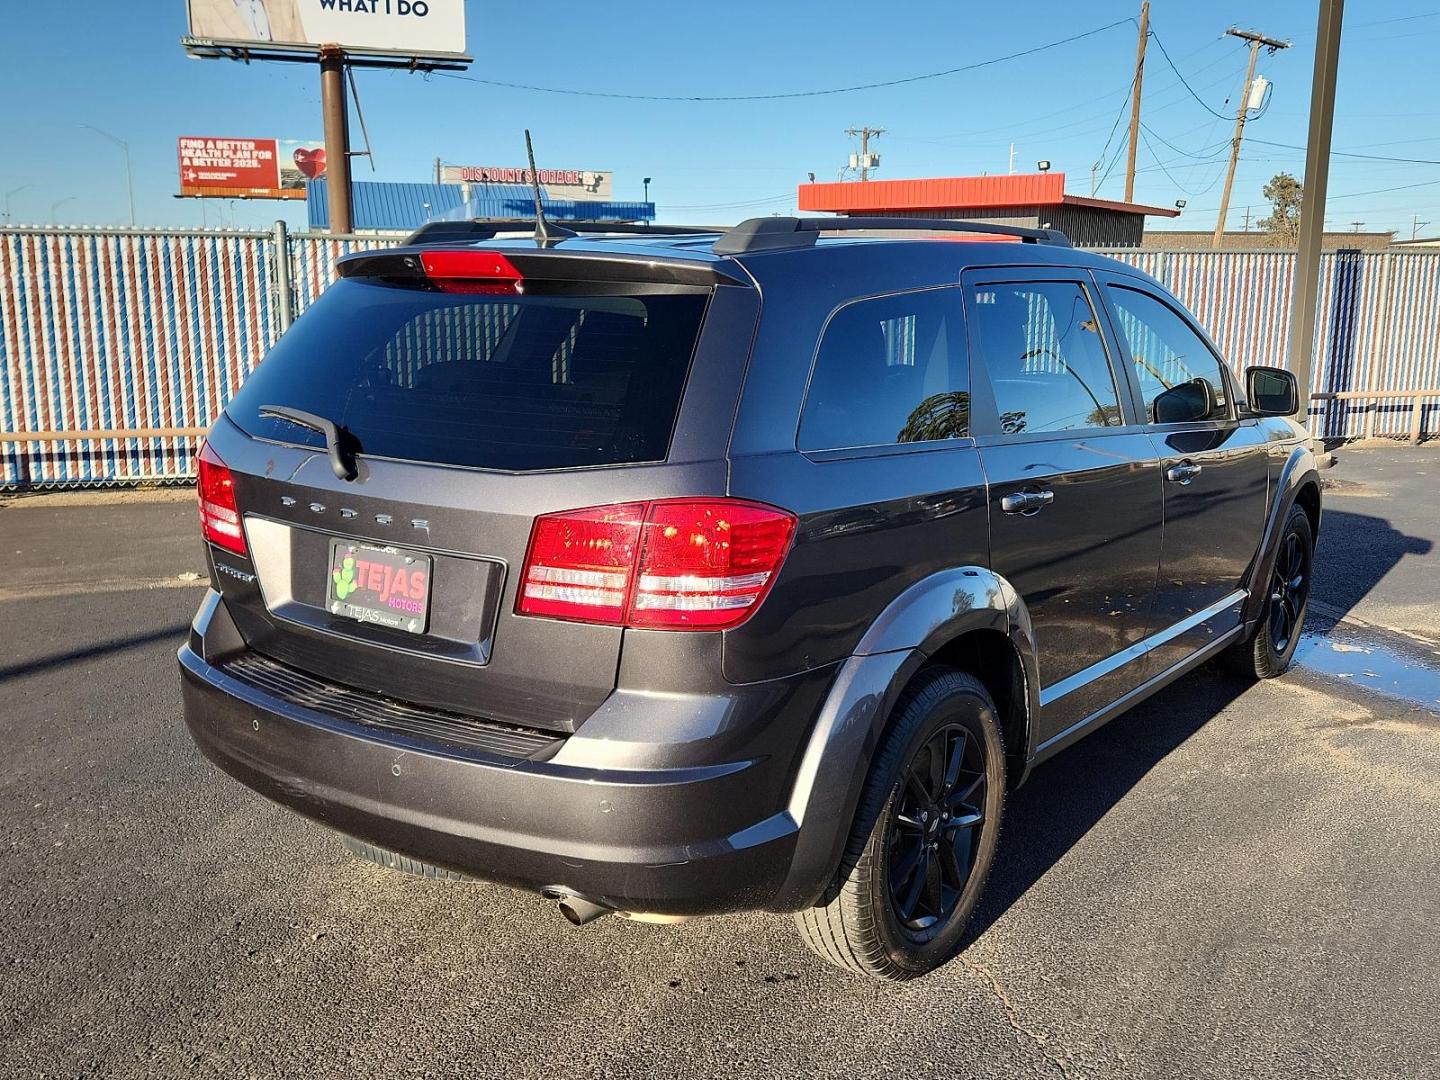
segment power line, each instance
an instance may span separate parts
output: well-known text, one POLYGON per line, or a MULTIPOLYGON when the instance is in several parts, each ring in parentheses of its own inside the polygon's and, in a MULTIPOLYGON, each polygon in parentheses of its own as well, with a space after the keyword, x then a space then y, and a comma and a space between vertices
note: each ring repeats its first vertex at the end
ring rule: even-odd
MULTIPOLYGON (((1347 199, 1392 192, 1440 185, 1440 179, 1429 181, 1337 195, 1327 195, 1327 203, 1341 199, 1347 199)), ((1203 213, 1218 210, 1218 206, 1210 208, 1200 208, 1190 211, 1194 213, 1203 213)))
POLYGON ((1161 172, 1180 190, 1191 197, 1199 197, 1212 190, 1222 174, 1223 170, 1218 170, 1209 184, 1198 190, 1193 190, 1180 183, 1171 173, 1164 162, 1160 160, 1149 141, 1149 135, 1153 133, 1142 123, 1141 128, 1141 138, 1148 152, 1161 172))
POLYGON ((1225 140, 1211 145, 1211 148, 1208 153, 1203 149, 1199 152, 1192 152, 1184 150, 1158 134, 1155 130, 1142 121, 1141 126, 1146 133, 1172 150, 1184 156, 1207 162, 1214 162, 1222 150, 1229 146, 1230 140, 1225 140))
POLYGON ((1159 48, 1167 63, 1194 100, 1213 115, 1222 119, 1232 119, 1223 113, 1216 111, 1204 101, 1199 96, 1189 83, 1171 58, 1157 32, 1152 29, 1151 34, 1159 48))
POLYGON ((732 95, 673 95, 637 94, 544 86, 484 78, 456 73, 436 72, 442 77, 498 87, 561 95, 629 100, 685 102, 724 102, 792 99, 825 96, 898 86, 947 77, 980 69, 1043 52, 1095 36, 1121 26, 1134 24, 1134 18, 1125 18, 1075 35, 1005 55, 945 70, 856 85, 810 90, 762 94, 732 95))
POLYGON ((1107 156, 1112 141, 1127 108, 1130 104, 1135 91, 1136 79, 1132 78, 1129 90, 1118 111, 1109 133, 1100 153, 1097 157, 1097 163, 1103 163, 1107 156))
MULTIPOLYGON (((1440 160, 1434 159, 1420 159, 1358 153, 1335 150, 1331 150, 1332 156, 1340 156, 1365 160, 1390 162, 1406 164, 1440 165, 1440 160)), ((1253 138, 1251 142, 1293 150, 1305 151, 1306 147, 1302 145, 1290 144, 1253 138)))
MULTIPOLYGON (((1023 128, 1033 123, 1049 121, 1101 101, 1109 101, 1118 90, 1124 93, 1119 107, 1122 111, 1129 104, 1133 79, 1124 87, 1114 87, 1110 91, 1065 107, 1010 123, 925 138, 890 134, 891 138, 937 146, 949 146, 956 142, 973 145, 976 136, 1000 132, 1007 132, 1007 137, 996 142, 1002 144, 1009 141, 1009 134, 1022 135, 1028 139, 1062 131, 1072 135, 1080 135, 1103 129, 1103 124, 1093 129, 1076 130, 1076 126, 1110 115, 1108 110, 1038 131, 1022 132, 1023 128)), ((1179 87, 1181 83, 1172 81, 1150 92, 1146 98, 1152 104, 1170 91, 1179 87)), ((1192 71, 1192 77, 1217 65, 1231 60, 1233 54, 1228 53, 1192 71)), ((1223 40, 1223 35, 1181 57, 1182 61, 1216 45, 1223 40)), ((1227 74, 1221 79, 1200 87, 1201 90, 1233 80, 1233 74, 1227 74)), ((1174 102, 1153 108, 1151 112, 1160 111, 1180 102, 1174 102)))
POLYGON ((675 204, 667 202, 662 205, 671 210, 714 210, 739 209, 781 202, 793 201, 795 192, 787 192, 774 196, 734 202, 703 204, 675 204))

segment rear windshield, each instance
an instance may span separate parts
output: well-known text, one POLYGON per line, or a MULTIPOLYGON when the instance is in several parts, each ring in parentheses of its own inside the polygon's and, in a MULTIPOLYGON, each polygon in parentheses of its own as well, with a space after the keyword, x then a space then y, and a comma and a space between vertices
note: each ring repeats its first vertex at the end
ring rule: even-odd
POLYGON ((442 294, 351 279, 337 282, 282 337, 227 407, 228 416, 250 435, 321 447, 324 438, 287 421, 258 415, 261 406, 282 405, 315 413, 348 428, 364 454, 482 468, 537 470, 664 460, 708 294, 698 293, 633 296, 502 296, 442 294))

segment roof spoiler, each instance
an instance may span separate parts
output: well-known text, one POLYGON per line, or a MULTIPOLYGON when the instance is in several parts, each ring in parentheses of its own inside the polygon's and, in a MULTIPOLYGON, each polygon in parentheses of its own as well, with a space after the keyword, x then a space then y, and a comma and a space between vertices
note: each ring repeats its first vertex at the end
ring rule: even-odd
MULTIPOLYGON (((438 220, 424 224, 406 239, 405 244, 414 245, 438 243, 475 242, 491 239, 502 232, 535 233, 536 223, 534 218, 477 218, 465 220, 438 220)), ((647 235, 654 236, 718 235, 726 232, 726 226, 658 225, 616 221, 567 221, 564 226, 575 234, 647 235)))
POLYGON ((702 286, 731 285, 751 287, 752 283, 722 260, 702 260, 618 252, 594 251, 574 252, 558 246, 528 251, 479 248, 460 242, 438 242, 356 252, 341 257, 334 266, 340 278, 366 278, 401 285, 426 287, 432 280, 425 261, 447 257, 447 251, 462 255, 499 257, 514 269, 530 293, 537 285, 541 288, 560 286, 571 292, 588 289, 600 293, 616 285, 702 286))
POLYGON ((1071 247, 1068 237, 1059 230, 1022 227, 960 220, 916 218, 866 217, 804 218, 786 217, 760 217, 746 220, 728 231, 715 243, 713 249, 716 254, 729 255, 812 248, 821 232, 908 231, 988 234, 1020 238, 1021 242, 1071 247))

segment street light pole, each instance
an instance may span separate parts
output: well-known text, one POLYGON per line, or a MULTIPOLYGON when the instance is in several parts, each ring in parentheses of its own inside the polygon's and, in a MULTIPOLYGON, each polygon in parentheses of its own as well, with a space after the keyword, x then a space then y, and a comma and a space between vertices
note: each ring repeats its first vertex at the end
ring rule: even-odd
POLYGON ((647 176, 643 178, 644 194, 644 201, 648 203, 649 201, 648 192, 648 188, 653 178, 647 176))
POLYGON ((79 126, 86 128, 111 141, 121 148, 124 158, 127 182, 127 189, 129 209, 129 224, 133 228, 136 223, 132 164, 128 142, 89 124, 80 124, 79 126))
POLYGON ((21 185, 6 192, 4 198, 4 220, 7 225, 11 222, 11 210, 10 206, 11 198, 16 194, 34 186, 30 183, 26 183, 21 185))

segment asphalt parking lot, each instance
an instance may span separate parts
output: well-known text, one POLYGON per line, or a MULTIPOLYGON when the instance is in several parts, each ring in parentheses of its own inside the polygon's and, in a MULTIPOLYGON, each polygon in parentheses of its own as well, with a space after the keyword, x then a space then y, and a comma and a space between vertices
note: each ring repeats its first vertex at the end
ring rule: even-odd
POLYGON ((334 835, 270 805, 220 774, 193 749, 179 717, 174 652, 202 592, 195 514, 189 493, 49 496, 0 502, 0 729, 5 735, 0 811, 0 1076, 932 1077, 1432 1077, 1440 1073, 1440 647, 1440 449, 1341 450, 1317 561, 1317 594, 1305 664, 1281 680, 1249 688, 1208 667, 1173 686, 1039 770, 1012 802, 991 887, 963 960, 918 983, 879 987, 827 968, 803 950, 787 917, 750 915, 656 927, 607 918, 575 930, 540 898, 492 886, 411 879, 349 858, 334 835))

